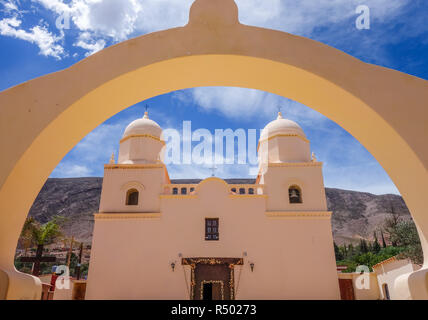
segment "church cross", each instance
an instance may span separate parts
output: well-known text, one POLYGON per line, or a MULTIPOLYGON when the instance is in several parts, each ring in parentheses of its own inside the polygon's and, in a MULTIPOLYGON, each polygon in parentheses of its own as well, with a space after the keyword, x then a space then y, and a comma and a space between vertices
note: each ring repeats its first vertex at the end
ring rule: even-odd
POLYGON ((39 276, 40 272, 40 266, 41 262, 56 262, 56 257, 48 256, 43 257, 43 249, 44 245, 38 245, 35 257, 22 257, 20 258, 20 262, 27 263, 33 263, 33 266, 32 275, 37 276, 39 276))
POLYGON ((283 106, 279 105, 277 107, 278 111, 278 115, 279 115, 283 116, 282 112, 283 106))
POLYGON ((216 170, 218 169, 215 165, 214 163, 210 169, 212 172, 212 177, 216 176, 215 175, 216 170))

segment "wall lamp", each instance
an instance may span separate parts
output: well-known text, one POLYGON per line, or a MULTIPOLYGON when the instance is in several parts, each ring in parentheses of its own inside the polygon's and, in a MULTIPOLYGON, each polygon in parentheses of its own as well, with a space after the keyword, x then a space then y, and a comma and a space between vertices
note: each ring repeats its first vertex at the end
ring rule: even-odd
POLYGON ((254 270, 254 267, 255 265, 252 261, 250 264, 251 272, 255 271, 254 270))

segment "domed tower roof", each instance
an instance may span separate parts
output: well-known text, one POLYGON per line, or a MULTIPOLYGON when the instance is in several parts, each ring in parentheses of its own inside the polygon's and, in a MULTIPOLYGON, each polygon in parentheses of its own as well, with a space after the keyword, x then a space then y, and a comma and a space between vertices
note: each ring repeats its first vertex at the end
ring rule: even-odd
POLYGON ((288 119, 284 119, 281 112, 278 112, 278 116, 276 120, 272 121, 268 124, 265 127, 262 131, 261 135, 260 140, 264 140, 279 135, 297 135, 306 138, 303 130, 297 123, 293 121, 288 119))
POLYGON ((149 135, 154 137, 159 138, 161 137, 162 131, 161 127, 154 121, 150 119, 149 120, 148 112, 146 111, 143 117, 132 122, 126 128, 122 139, 130 136, 139 135, 149 135))
POLYGON ((120 142, 118 164, 151 164, 160 162, 161 151, 165 143, 162 139, 162 128, 154 121, 149 119, 147 110, 142 118, 138 119, 130 123, 127 127, 120 142))
POLYGON ((281 112, 279 111, 277 119, 271 122, 262 130, 259 143, 259 162, 264 163, 308 162, 311 160, 310 153, 310 143, 301 127, 295 122, 288 119, 284 119, 281 112))

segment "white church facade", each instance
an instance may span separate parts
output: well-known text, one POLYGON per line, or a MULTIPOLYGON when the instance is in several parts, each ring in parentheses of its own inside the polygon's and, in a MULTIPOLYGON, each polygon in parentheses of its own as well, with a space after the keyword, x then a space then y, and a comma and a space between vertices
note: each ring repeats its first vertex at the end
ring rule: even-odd
POLYGON ((127 127, 121 140, 118 161, 105 165, 105 169, 99 211, 96 213, 86 299, 280 299, 340 299, 331 225, 331 213, 327 209, 321 163, 311 156, 310 143, 299 125, 278 115, 277 119, 268 124, 262 132, 259 143, 259 153, 266 155, 263 169, 254 181, 227 181, 213 176, 201 181, 171 181, 165 164, 160 161, 160 153, 165 143, 162 139, 162 130, 157 123, 149 119, 147 112, 144 117, 133 122, 127 127))

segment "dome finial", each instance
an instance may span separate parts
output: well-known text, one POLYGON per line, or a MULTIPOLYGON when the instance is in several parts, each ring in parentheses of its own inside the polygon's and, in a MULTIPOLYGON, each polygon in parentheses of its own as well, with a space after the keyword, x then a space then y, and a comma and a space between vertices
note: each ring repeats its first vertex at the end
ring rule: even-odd
POLYGON ((115 156, 113 151, 109 162, 111 164, 115 164, 115 156))
POLYGON ((145 108, 145 112, 143 118, 144 119, 149 119, 148 113, 148 109, 149 107, 146 103, 145 108))
POLYGON ((314 151, 313 153, 312 151, 311 159, 313 162, 317 162, 317 158, 314 151))
POLYGON ((278 115, 277 119, 284 119, 281 111, 282 107, 283 106, 279 106, 277 107, 278 109, 278 115))

